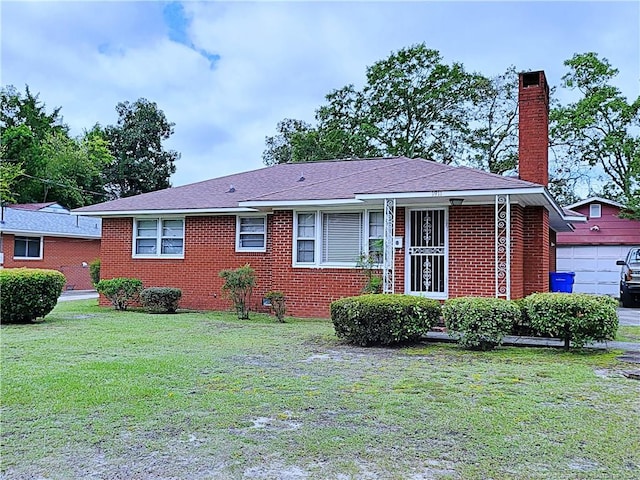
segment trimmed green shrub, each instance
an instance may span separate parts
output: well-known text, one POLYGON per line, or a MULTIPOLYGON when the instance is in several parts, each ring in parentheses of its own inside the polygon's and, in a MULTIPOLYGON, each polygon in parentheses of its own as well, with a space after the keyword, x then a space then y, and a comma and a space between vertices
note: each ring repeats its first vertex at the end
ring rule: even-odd
POLYGON ((253 289, 256 283, 255 271, 247 264, 234 270, 223 270, 218 274, 224 281, 222 288, 224 293, 230 298, 236 310, 239 319, 249 319, 249 305, 253 289))
POLYGON ((0 318, 3 323, 27 323, 46 315, 54 308, 66 282, 65 276, 61 273, 54 270, 22 268, 14 269, 0 269, 0 318))
POLYGON ((98 283, 100 281, 100 277, 101 263, 100 259, 95 259, 89 263, 89 271, 92 283, 95 287, 98 283))
POLYGON ((567 293, 536 293, 525 298, 523 304, 524 315, 531 326, 540 334, 564 339, 564 347, 568 350, 573 342, 574 347, 580 348, 589 343, 614 339, 618 326, 617 308, 617 301, 609 296, 567 293))
POLYGON ((437 301, 416 296, 389 294, 370 294, 345 298, 332 302, 330 309, 336 335, 340 338, 354 344, 362 346, 377 345, 387 345, 420 341, 438 321, 440 316, 440 305, 437 301))
POLYGON ((511 327, 509 334, 516 336, 537 336, 538 334, 531 326, 528 319, 524 313, 524 298, 510 300, 517 305, 520 310, 521 314, 511 327))
POLYGON ((134 278, 112 278, 114 279, 100 280, 96 286, 96 290, 110 301, 116 310, 126 310, 129 305, 139 301, 139 295, 143 287, 142 281, 134 278))
MULTIPOLYGON (((361 253, 357 259, 356 266, 358 269, 362 270, 366 283, 362 290, 362 294, 369 294, 382 293, 383 287, 383 280, 379 274, 380 271, 379 264, 382 260, 380 253, 370 254, 361 253)), ((379 241, 379 248, 382 249, 382 241, 379 241)))
POLYGON ((265 294, 265 298, 269 300, 271 304, 271 307, 275 315, 279 322, 284 323, 284 318, 286 311, 285 301, 285 297, 283 293, 279 291, 270 291, 265 294))
POLYGON ((451 299, 445 302, 442 308, 444 320, 449 336, 457 340, 458 344, 465 348, 485 351, 490 350, 501 344, 503 337, 511 332, 512 326, 520 320, 521 316, 520 308, 514 302, 496 298, 464 297, 451 299))
POLYGON ((150 313, 175 313, 178 307, 179 301, 182 295, 182 291, 178 288, 160 287, 152 287, 144 289, 140 293, 140 301, 145 310, 150 313))

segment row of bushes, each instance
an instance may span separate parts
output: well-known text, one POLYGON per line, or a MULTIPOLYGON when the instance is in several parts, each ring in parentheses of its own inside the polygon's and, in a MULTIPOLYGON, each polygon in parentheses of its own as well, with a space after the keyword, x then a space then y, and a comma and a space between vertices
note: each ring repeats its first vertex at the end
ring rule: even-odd
POLYGON ((180 289, 167 287, 157 287, 143 288, 143 284, 141 280, 134 278, 120 278, 101 280, 96 284, 96 290, 107 298, 112 304, 116 310, 126 310, 131 304, 140 303, 149 313, 176 313, 182 293, 180 289))
MULTIPOLYGON (((176 313, 182 293, 180 289, 163 287, 154 287, 143 289, 142 281, 134 278, 115 278, 106 280, 100 280, 96 285, 96 290, 107 298, 112 304, 116 310, 126 310, 129 305, 140 303, 149 313, 176 313)), ((246 265, 235 270, 224 270, 219 274, 225 281, 222 289, 232 301, 240 319, 249 319, 249 304, 254 283, 254 273, 250 266, 246 265)), ((272 309, 279 322, 283 322, 286 311, 284 294, 279 291, 270 291, 264 296, 270 303, 272 309)))
MULTIPOLYGON (((54 308, 66 282, 65 275, 55 270, 23 268, 0 269, 0 320, 4 323, 28 323, 45 316, 54 308)), ((142 281, 132 278, 115 278, 96 282, 96 290, 108 298, 117 310, 126 310, 129 305, 139 302, 147 311, 155 313, 175 313, 182 294, 181 290, 176 288, 155 287, 143 289, 142 281)))
POLYGON ((442 306, 436 300, 404 295, 365 295, 338 300, 331 305, 331 316, 337 336, 351 343, 363 346, 415 342, 425 337, 430 330, 437 325, 442 316, 449 335, 465 348, 484 350, 489 350, 500 344, 505 336, 526 330, 530 335, 547 336, 564 339, 566 350, 572 345, 579 348, 591 342, 613 340, 619 325, 616 310, 617 302, 610 297, 581 294, 537 293, 517 301, 489 298, 467 297, 447 300, 442 306))

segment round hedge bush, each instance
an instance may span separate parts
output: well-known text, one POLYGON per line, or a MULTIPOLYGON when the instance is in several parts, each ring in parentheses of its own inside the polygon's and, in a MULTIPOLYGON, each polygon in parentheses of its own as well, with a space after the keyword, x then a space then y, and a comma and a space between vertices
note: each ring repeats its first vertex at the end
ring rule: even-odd
POLYGON ((509 334, 514 325, 518 323, 521 317, 521 310, 515 302, 497 298, 464 297, 446 300, 442 310, 445 323, 449 336, 457 340, 458 344, 465 348, 480 350, 490 350, 501 343, 505 335, 509 334))
POLYGON ((344 339, 351 343, 362 346, 379 345, 388 345, 402 343, 416 342, 422 339, 432 327, 436 325, 440 316, 440 303, 434 300, 408 295, 386 294, 370 294, 345 298, 335 301, 331 305, 331 316, 336 334, 339 338, 344 339))
POLYGON ((58 271, 42 269, 19 268, 15 269, 0 269, 0 318, 3 323, 28 323, 45 316, 54 308, 66 282, 65 276, 58 271))
POLYGON ((131 304, 139 301, 139 297, 140 293, 143 289, 143 284, 141 280, 134 278, 119 277, 116 278, 100 280, 96 285, 96 290, 110 301, 116 310, 124 311, 131 304))
POLYGON ((618 318, 616 308, 618 304, 616 300, 608 296, 571 293, 536 293, 525 298, 522 303, 524 316, 533 329, 540 335, 550 336, 565 339, 565 349, 569 349, 572 343, 574 347, 581 348, 590 342, 613 340, 618 328, 618 318))
POLYGON ((162 287, 150 287, 141 291, 140 296, 141 303, 147 312, 152 313, 175 313, 178 308, 179 301, 182 295, 182 291, 178 288, 162 287))

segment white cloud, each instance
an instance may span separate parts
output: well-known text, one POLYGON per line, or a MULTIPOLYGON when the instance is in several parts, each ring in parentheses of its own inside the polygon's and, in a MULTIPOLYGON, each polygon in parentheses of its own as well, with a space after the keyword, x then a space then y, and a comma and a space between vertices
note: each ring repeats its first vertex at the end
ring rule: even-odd
POLYGON ((562 62, 577 52, 596 51, 621 70, 619 85, 628 96, 638 95, 639 62, 638 3, 558 2, 343 2, 248 3, 222 2, 184 2, 184 12, 191 21, 186 32, 194 47, 169 40, 169 29, 163 17, 164 2, 2 2, 2 85, 13 84, 20 89, 27 83, 50 108, 61 105, 64 118, 76 134, 98 122, 108 124, 116 122, 115 104, 144 97, 155 102, 177 126, 168 146, 182 153, 173 182, 177 185, 261 166, 265 135, 273 135, 277 121, 289 117, 313 121, 314 112, 329 91, 352 82, 361 87, 365 77, 365 67, 403 47, 422 42, 440 51, 446 62, 461 61, 468 69, 494 76, 512 64, 521 69, 544 69, 551 84, 558 85, 565 70, 562 62), (213 69, 199 50, 220 56, 213 69))

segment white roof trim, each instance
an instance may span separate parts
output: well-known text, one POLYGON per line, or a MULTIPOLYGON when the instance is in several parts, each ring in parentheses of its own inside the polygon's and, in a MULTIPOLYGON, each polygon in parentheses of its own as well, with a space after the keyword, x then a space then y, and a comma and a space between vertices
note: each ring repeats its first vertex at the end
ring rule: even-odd
POLYGON ((584 223, 588 221, 588 218, 585 216, 571 216, 563 215, 562 219, 568 222, 575 222, 584 223))
POLYGON ((71 211, 71 215, 99 217, 132 217, 146 215, 154 215, 158 216, 171 215, 198 215, 234 213, 241 213, 256 212, 256 210, 251 208, 235 207, 217 208, 193 209, 178 209, 156 210, 137 210, 105 211, 85 212, 87 211, 71 211))
POLYGON ((470 190, 444 191, 414 192, 385 193, 363 194, 356 194, 356 198, 362 200, 370 200, 390 198, 400 199, 407 198, 427 198, 442 197, 446 198, 453 197, 467 197, 493 195, 506 195, 530 194, 543 193, 545 190, 543 186, 538 187, 511 189, 470 190))
POLYGON ((622 204, 613 200, 603 198, 597 196, 593 196, 570 205, 564 208, 571 209, 595 202, 603 203, 620 208, 625 207, 622 204))

